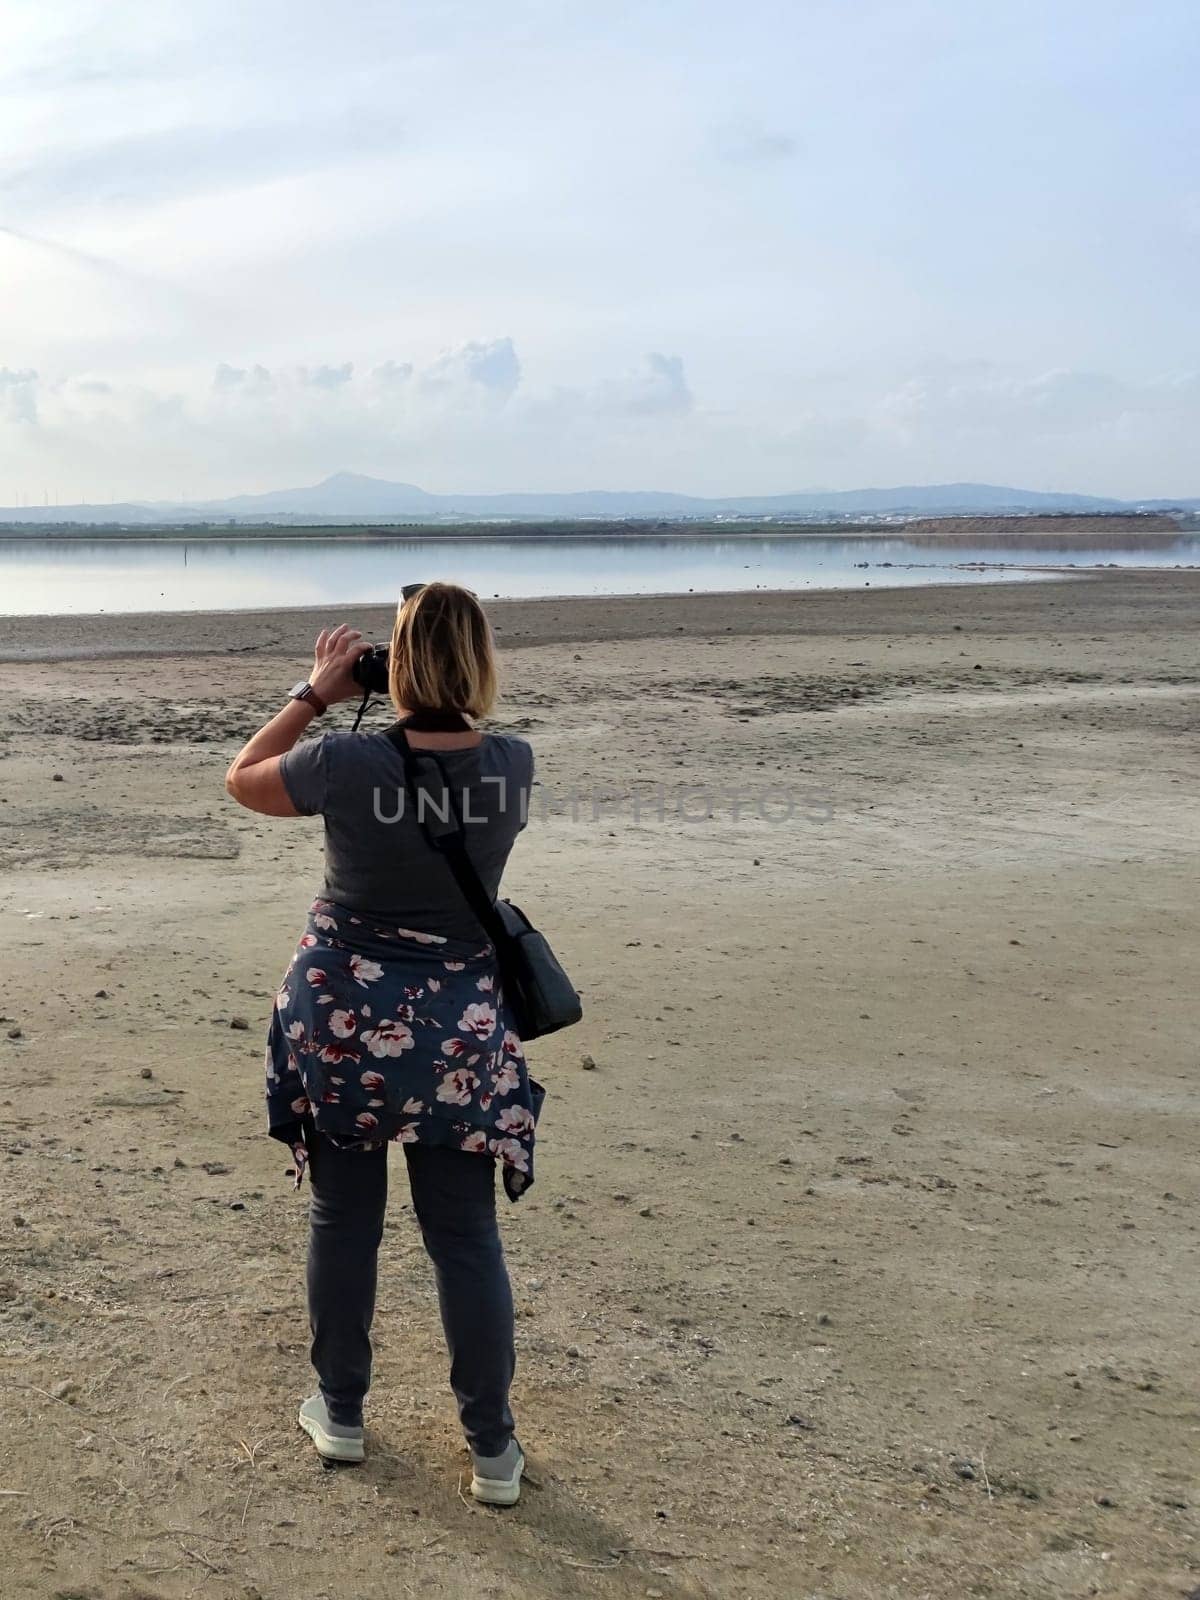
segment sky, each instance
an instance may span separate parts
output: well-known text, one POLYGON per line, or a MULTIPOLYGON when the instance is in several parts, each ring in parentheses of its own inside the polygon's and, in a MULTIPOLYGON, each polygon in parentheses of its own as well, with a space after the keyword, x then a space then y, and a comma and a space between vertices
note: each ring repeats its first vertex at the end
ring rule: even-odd
POLYGON ((725 495, 969 480, 1134 497, 1200 495, 1200 8, 1189 0, 613 0, 254 0, 5 0, 0 29, 0 504, 210 497, 314 482, 340 469, 411 482, 436 492, 649 488, 725 495))

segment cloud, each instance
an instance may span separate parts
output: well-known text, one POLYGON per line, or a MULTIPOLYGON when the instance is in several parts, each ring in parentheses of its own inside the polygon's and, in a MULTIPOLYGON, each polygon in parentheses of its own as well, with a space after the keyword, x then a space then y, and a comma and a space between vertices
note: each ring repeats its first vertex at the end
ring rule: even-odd
POLYGON ((31 369, 0 372, 0 449, 6 426, 37 422, 40 478, 61 482, 55 462, 71 461, 87 483, 131 480, 127 494, 134 498, 179 497, 178 483, 205 481, 205 495, 309 480, 340 468, 422 478, 449 489, 486 487, 499 481, 515 488, 539 484, 574 452, 583 471, 619 429, 627 456, 639 443, 690 417, 695 406, 681 357, 652 352, 631 373, 565 389, 529 390, 511 337, 465 341, 423 364, 395 359, 278 366, 221 362, 203 382, 197 374, 166 388, 91 372, 48 382, 31 369))
POLYGON ((596 419, 642 419, 685 417, 692 412, 694 404, 681 357, 652 351, 646 355, 638 367, 619 378, 605 379, 584 388, 558 387, 550 395, 534 399, 530 409, 549 418, 596 419))
POLYGON ((957 435, 972 431, 1006 435, 1099 433, 1135 416, 1160 416, 1200 408, 1200 373, 1168 375, 1137 381, 1095 371, 1058 369, 1030 376, 1014 375, 986 367, 960 376, 915 377, 885 396, 878 411, 882 422, 913 438, 932 428, 951 428, 957 435))
POLYGON ((245 367, 220 362, 213 373, 210 393, 218 405, 258 408, 265 415, 295 413, 298 407, 316 408, 312 415, 320 416, 337 397, 338 403, 367 412, 386 410, 394 417, 415 418, 453 413, 457 409, 475 409, 482 403, 491 408, 505 405, 519 389, 522 368, 511 338, 503 337, 488 341, 470 341, 444 352, 423 367, 389 358, 360 373, 353 361, 269 368, 260 363, 245 367))
POLYGON ((683 358, 654 352, 647 355, 642 368, 622 383, 604 386, 601 391, 606 407, 628 416, 686 416, 693 408, 693 398, 685 376, 683 358))
POLYGON ((271 388, 273 382, 272 373, 262 365, 256 365, 251 368, 237 368, 221 362, 214 371, 213 388, 219 391, 244 391, 250 387, 260 391, 271 388))
POLYGON ((37 392, 38 372, 33 369, 16 370, 0 367, 0 420, 16 424, 36 424, 38 419, 37 408, 37 392))
POLYGON ((767 460, 796 462, 795 484, 816 483, 850 487, 874 484, 976 480, 1034 488, 1076 489, 1131 498, 1195 494, 1200 484, 1177 466, 1200 431, 1200 371, 1133 377, 1093 370, 1064 368, 1024 374, 978 360, 941 364, 886 387, 846 381, 838 405, 812 406, 803 414, 760 427, 753 448, 767 460), (1106 463, 1106 474, 1097 472, 1097 461, 1106 463))
POLYGON ((444 354, 420 375, 421 386, 430 394, 461 393, 474 389, 481 391, 503 403, 515 393, 520 383, 521 367, 511 338, 502 338, 487 342, 472 341, 444 354))
POLYGON ((322 365, 312 368, 302 367, 298 369, 299 380, 310 387, 329 390, 338 388, 350 382, 353 376, 354 367, 352 362, 346 362, 338 366, 322 365))
MULTIPOLYGON (((0 262, 0 364, 44 379, 4 389, 4 416, 37 416, 48 481, 106 488, 110 460, 124 493, 250 489, 317 462, 450 483, 651 482, 759 491, 816 481, 984 475, 1118 491, 1193 486, 1196 403, 1186 380, 1155 379, 1192 348, 1198 184, 1182 153, 1195 148, 1194 5, 1168 0, 1147 29, 1140 8, 1063 0, 1061 27, 1045 27, 1042 8, 935 4, 851 5, 666 0, 638 7, 465 0, 329 5, 317 0, 9 0, 0 70, 0 206, 0 262), (976 373, 930 369, 936 355, 994 361, 976 373), (60 375, 83 373, 114 390, 92 394, 60 375)), ((24 436, 3 463, 12 487, 34 487, 45 470, 24 436)))
POLYGON ((1173 461, 1189 459, 1200 424, 1200 372, 1132 377, 1081 368, 1022 373, 982 360, 939 363, 884 385, 863 374, 821 372, 748 408, 720 411, 696 399, 682 355, 652 350, 629 372, 567 384, 532 382, 510 336, 466 341, 422 362, 389 357, 299 364, 229 363, 153 385, 93 369, 60 380, 17 365, 0 368, 0 451, 19 464, 18 488, 48 483, 80 498, 111 484, 127 498, 178 498, 185 483, 194 499, 309 482, 341 469, 415 482, 434 491, 647 486, 709 494, 971 479, 1041 488, 1077 488, 1135 496, 1195 492, 1186 475, 1171 475, 1173 461), (1112 479, 1099 483, 1088 465, 1101 457, 1111 464, 1112 479))
POLYGON ((401 119, 387 110, 359 111, 353 115, 322 116, 319 108, 300 121, 254 122, 235 117, 223 124, 169 126, 47 151, 25 164, 11 162, 0 169, 0 196, 29 212, 115 205, 147 206, 212 191, 233 191, 296 174, 318 172, 357 157, 377 157, 402 145, 405 135, 401 119))
POLYGON ((109 279, 125 288, 143 295, 149 290, 168 288, 174 293, 181 293, 159 279, 110 258, 81 249, 63 241, 0 223, 0 234, 12 239, 39 252, 44 252, 105 279, 109 279))
POLYGON ((718 159, 731 164, 749 166, 770 165, 788 161, 796 155, 799 149, 798 141, 790 134, 751 123, 727 124, 713 130, 711 136, 711 146, 718 159))
POLYGON ((412 362, 399 363, 393 360, 387 360, 371 370, 370 376, 375 383, 387 386, 407 383, 413 376, 415 369, 412 362))

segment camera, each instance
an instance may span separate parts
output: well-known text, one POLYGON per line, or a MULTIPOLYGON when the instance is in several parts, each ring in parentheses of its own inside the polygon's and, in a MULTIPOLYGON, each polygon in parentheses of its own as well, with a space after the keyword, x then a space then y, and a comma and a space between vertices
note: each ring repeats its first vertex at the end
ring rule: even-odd
POLYGON ((368 694, 384 695, 388 694, 389 648, 388 644, 373 644, 353 662, 352 673, 353 680, 368 694))

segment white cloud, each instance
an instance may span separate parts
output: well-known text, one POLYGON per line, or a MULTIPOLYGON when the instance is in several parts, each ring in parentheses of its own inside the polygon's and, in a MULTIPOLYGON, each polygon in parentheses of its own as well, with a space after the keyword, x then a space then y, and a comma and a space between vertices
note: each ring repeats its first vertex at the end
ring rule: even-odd
POLYGON ((89 372, 49 381, 32 370, 0 370, 0 449, 22 429, 23 451, 35 482, 61 483, 66 462, 82 463, 85 481, 94 483, 97 470, 129 487, 120 493, 137 498, 179 497, 178 483, 203 477, 215 493, 316 479, 341 468, 411 476, 413 459, 444 488, 526 487, 545 478, 545 457, 566 446, 566 472, 572 459, 590 461, 597 443, 616 427, 635 460, 638 436, 658 436, 687 419, 693 404, 681 359, 652 352, 632 373, 565 390, 528 388, 512 338, 467 341, 423 364, 392 359, 361 364, 351 361, 269 367, 265 363, 220 363, 206 376, 184 373, 177 384, 159 387, 89 372))
POLYGON ((426 394, 460 400, 467 394, 483 394, 503 405, 516 391, 521 379, 521 367, 511 338, 506 337, 489 341, 473 341, 443 354, 420 375, 420 384, 426 394))
POLYGON ((892 387, 858 394, 858 408, 806 417, 788 437, 817 450, 834 465, 841 479, 849 464, 860 482, 885 483, 972 479, 1030 487, 1091 490, 1130 498, 1193 494, 1192 480, 1186 468, 1190 443, 1200 432, 1200 371, 1167 373, 1135 380, 1097 371, 1057 369, 1040 373, 1019 373, 983 361, 920 372, 892 387))
POLYGON ((213 388, 219 391, 232 390, 244 392, 248 389, 253 389, 261 392, 274 386, 271 372, 259 363, 250 368, 233 367, 225 363, 219 363, 213 377, 213 388))
POLYGON ((957 6, 946 1, 658 0, 646 7, 483 0, 256 0, 8 0, 0 101, 0 493, 178 495, 261 489, 347 467, 449 488, 623 486, 772 492, 806 484, 977 477, 1126 494, 1195 491, 1195 183, 1178 158, 1200 139, 1190 0, 1162 0, 1151 28, 1135 8, 1062 0, 1051 28, 1037 9, 957 6))
POLYGON ((586 387, 556 386, 549 394, 530 396, 530 414, 533 419, 578 423, 594 427, 626 420, 687 417, 694 409, 694 401, 680 356, 652 352, 645 355, 637 366, 618 377, 605 378, 586 387))
POLYGON ((951 378, 916 377, 885 396, 878 410, 881 425, 894 427, 902 438, 914 442, 932 430, 951 429, 957 437, 973 433, 1003 437, 1045 438, 1078 435, 1097 439, 1131 417, 1200 416, 1200 373, 1166 375, 1140 381, 1124 380, 1106 373, 1060 369, 1025 377, 986 369, 974 374, 951 378))
POLYGON ((693 399, 686 380, 682 358, 653 352, 647 355, 641 369, 622 381, 602 384, 597 392, 599 409, 620 415, 637 416, 684 416, 692 410, 693 399))
POLYGON ((799 152, 799 141, 792 135, 779 129, 770 128, 753 121, 744 121, 714 129, 711 136, 712 149, 720 160, 739 165, 772 165, 789 160, 799 152))
POLYGON ((510 338, 466 342, 423 363, 390 359, 267 367, 264 363, 225 364, 160 387, 91 371, 52 381, 30 369, 0 369, 0 453, 24 464, 30 495, 54 485, 61 499, 95 497, 97 479, 129 498, 192 498, 311 482, 342 469, 411 481, 436 491, 581 487, 676 488, 702 493, 763 492, 966 478, 1044 488, 1072 488, 1088 481, 1088 464, 1100 456, 1120 469, 1097 491, 1133 495, 1188 493, 1189 483, 1170 471, 1200 431, 1200 374, 1186 373, 1136 381, 1069 369, 1025 376, 984 362, 944 364, 883 388, 850 374, 824 374, 797 389, 795 403, 753 416, 717 411, 694 393, 681 357, 650 352, 632 371, 574 385, 538 384, 526 371, 510 338), (824 409, 818 401, 833 386, 840 392, 840 407, 824 409))
POLYGON ((26 165, 13 164, 0 174, 0 199, 23 214, 56 214, 83 208, 141 207, 197 193, 247 188, 297 172, 313 173, 365 154, 373 158, 403 141, 403 126, 391 117, 370 113, 350 119, 313 117, 278 123, 237 122, 207 127, 170 127, 145 131, 81 147, 72 145, 39 153, 26 165))
POLYGON ((387 386, 407 383, 413 376, 415 369, 413 363, 388 360, 371 369, 370 377, 376 383, 387 386))
POLYGON ((323 364, 313 368, 301 367, 298 371, 299 382, 311 387, 329 390, 339 388, 351 381, 354 371, 353 362, 346 362, 339 365, 323 364))
POLYGON ((38 374, 35 369, 13 370, 0 367, 0 421, 16 425, 36 423, 38 419, 37 408, 37 388, 38 374))

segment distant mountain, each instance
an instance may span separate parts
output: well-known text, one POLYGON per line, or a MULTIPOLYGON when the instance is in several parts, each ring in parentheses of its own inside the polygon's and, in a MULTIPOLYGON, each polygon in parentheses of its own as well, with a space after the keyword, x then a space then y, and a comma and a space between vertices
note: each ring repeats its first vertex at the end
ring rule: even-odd
POLYGON ((359 513, 368 517, 406 515, 429 516, 439 513, 439 498, 411 484, 386 481, 347 472, 338 472, 315 485, 301 488, 240 495, 190 508, 228 516, 252 515, 261 516, 282 513, 350 515, 359 513))
POLYGON ((49 506, 0 507, 0 524, 45 525, 56 525, 68 523, 122 525, 154 524, 159 526, 166 520, 188 522, 198 520, 192 516, 169 519, 145 504, 131 503, 49 506))
POLYGON ((435 494, 413 485, 340 471, 315 485, 194 503, 148 503, 0 508, 0 523, 57 524, 184 525, 213 521, 309 523, 323 518, 346 522, 392 519, 419 520, 468 519, 671 519, 721 516, 790 517, 1090 512, 1166 509, 1200 510, 1200 499, 1127 501, 1069 493, 1053 493, 974 483, 835 491, 806 491, 770 496, 700 497, 656 491, 587 491, 563 493, 435 494))
POLYGON ((1102 510, 1116 508, 1120 502, 1079 495, 1051 494, 972 484, 833 492, 802 492, 772 496, 699 497, 666 492, 592 491, 561 493, 431 494, 415 486, 340 472, 312 487, 235 497, 194 508, 221 515, 319 514, 323 515, 504 517, 603 518, 701 516, 725 513, 758 515, 908 511, 923 513, 1022 510, 1102 510))

